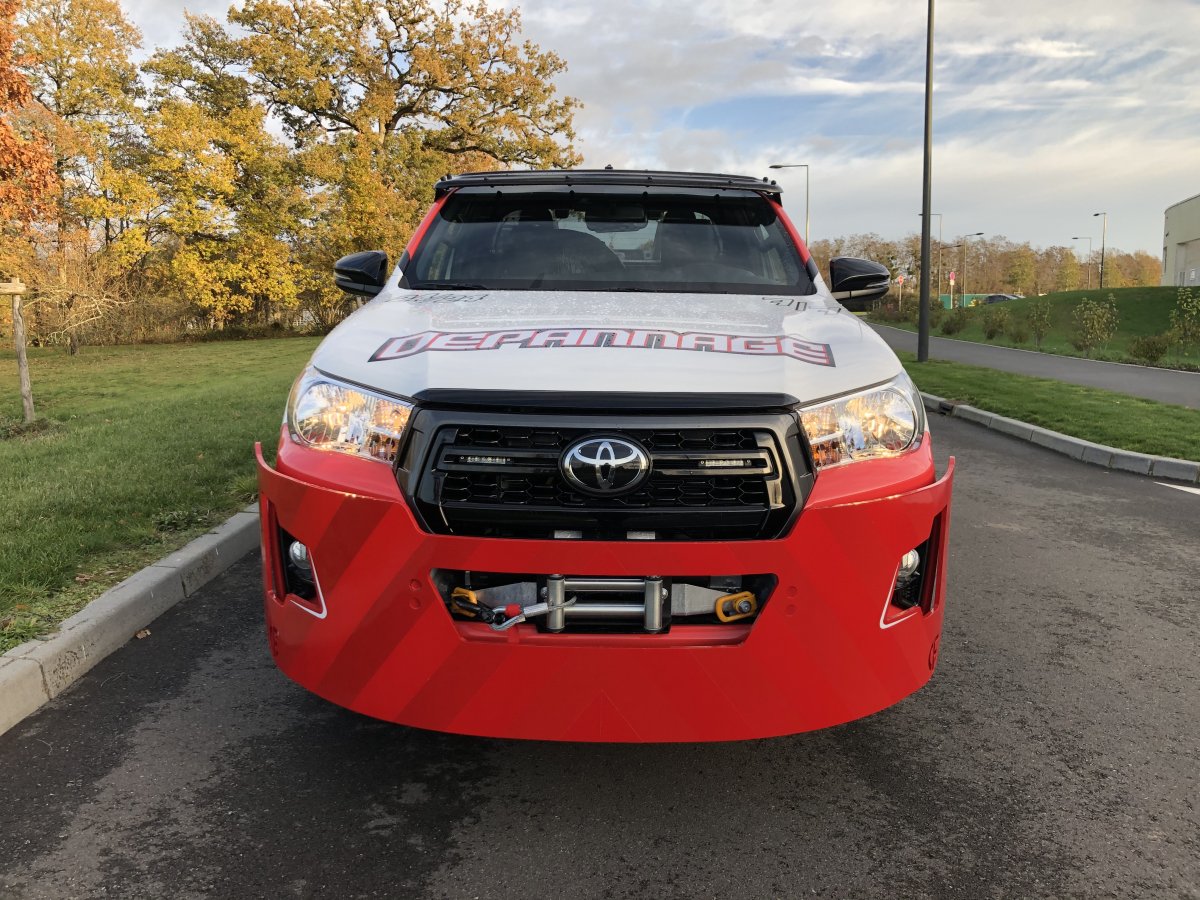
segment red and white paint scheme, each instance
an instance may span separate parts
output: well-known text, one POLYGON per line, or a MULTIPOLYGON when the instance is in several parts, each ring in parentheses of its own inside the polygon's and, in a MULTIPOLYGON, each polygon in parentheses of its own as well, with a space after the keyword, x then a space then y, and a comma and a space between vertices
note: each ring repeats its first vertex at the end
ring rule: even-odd
POLYGON ((865 300, 887 289, 887 270, 862 260, 834 260, 828 287, 782 209, 776 184, 733 176, 607 171, 476 173, 439 181, 434 206, 390 275, 383 253, 356 254, 337 263, 338 285, 372 298, 325 339, 293 390, 273 465, 259 456, 267 630, 272 657, 289 678, 336 704, 388 721, 449 732, 518 738, 591 741, 715 741, 782 735, 834 725, 882 710, 924 685, 935 668, 942 625, 953 462, 937 476, 920 396, 887 346, 837 300, 865 300))

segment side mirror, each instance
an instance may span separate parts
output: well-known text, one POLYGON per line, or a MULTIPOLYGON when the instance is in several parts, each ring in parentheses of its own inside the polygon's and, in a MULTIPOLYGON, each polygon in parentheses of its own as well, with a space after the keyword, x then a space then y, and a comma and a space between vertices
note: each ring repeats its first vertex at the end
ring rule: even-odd
POLYGON ((834 298, 853 310, 868 310, 872 302, 885 296, 889 289, 891 277, 890 272, 884 265, 868 260, 849 257, 838 257, 830 261, 830 289, 834 298))
POLYGON ((349 293, 364 296, 374 296, 378 294, 386 282, 388 271, 388 255, 381 251, 366 251, 343 256, 334 264, 335 284, 341 289, 349 293))

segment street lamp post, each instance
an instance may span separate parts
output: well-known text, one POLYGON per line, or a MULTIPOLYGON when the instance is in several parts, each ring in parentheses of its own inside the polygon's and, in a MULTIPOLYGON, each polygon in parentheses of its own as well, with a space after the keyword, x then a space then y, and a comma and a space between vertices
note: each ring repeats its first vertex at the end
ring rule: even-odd
POLYGON ((931 229, 932 131, 933 83, 933 54, 934 42, 935 0, 928 0, 927 7, 926 57, 925 76, 923 158, 922 209, 921 274, 920 281, 917 362, 927 361, 929 356, 930 294, 931 229))
POLYGON ((1088 236, 1071 237, 1073 241, 1083 240, 1087 240, 1088 244, 1088 254, 1086 267, 1087 273, 1087 289, 1091 290, 1091 262, 1090 262, 1092 250, 1092 238, 1088 236))
POLYGON ((768 167, 774 169, 797 168, 805 168, 805 174, 805 241, 806 247, 809 243, 810 211, 810 199, 809 164, 773 164, 768 167))
POLYGON ((1107 219, 1107 212, 1099 212, 1092 215, 1095 217, 1103 216, 1102 223, 1102 244, 1101 257, 1099 269, 1099 285, 1100 289, 1104 289, 1105 260, 1107 219))

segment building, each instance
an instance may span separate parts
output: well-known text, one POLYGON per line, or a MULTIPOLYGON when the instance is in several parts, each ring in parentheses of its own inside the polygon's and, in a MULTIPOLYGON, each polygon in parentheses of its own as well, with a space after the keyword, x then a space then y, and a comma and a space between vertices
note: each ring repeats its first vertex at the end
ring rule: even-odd
POLYGON ((1165 212, 1162 285, 1200 285, 1200 194, 1199 194, 1168 207, 1165 212))

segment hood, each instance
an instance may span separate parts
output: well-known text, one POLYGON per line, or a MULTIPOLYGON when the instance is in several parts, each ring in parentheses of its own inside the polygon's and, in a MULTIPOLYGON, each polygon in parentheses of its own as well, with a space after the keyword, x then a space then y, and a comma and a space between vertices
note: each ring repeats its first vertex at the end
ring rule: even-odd
POLYGON ((819 295, 808 297, 702 294, 523 291, 407 291, 392 287, 347 318, 317 347, 312 364, 328 375, 397 396, 412 397, 428 389, 593 392, 599 393, 662 392, 695 394, 754 393, 788 394, 806 403, 886 381, 901 372, 900 362, 879 336, 843 308, 819 295))

